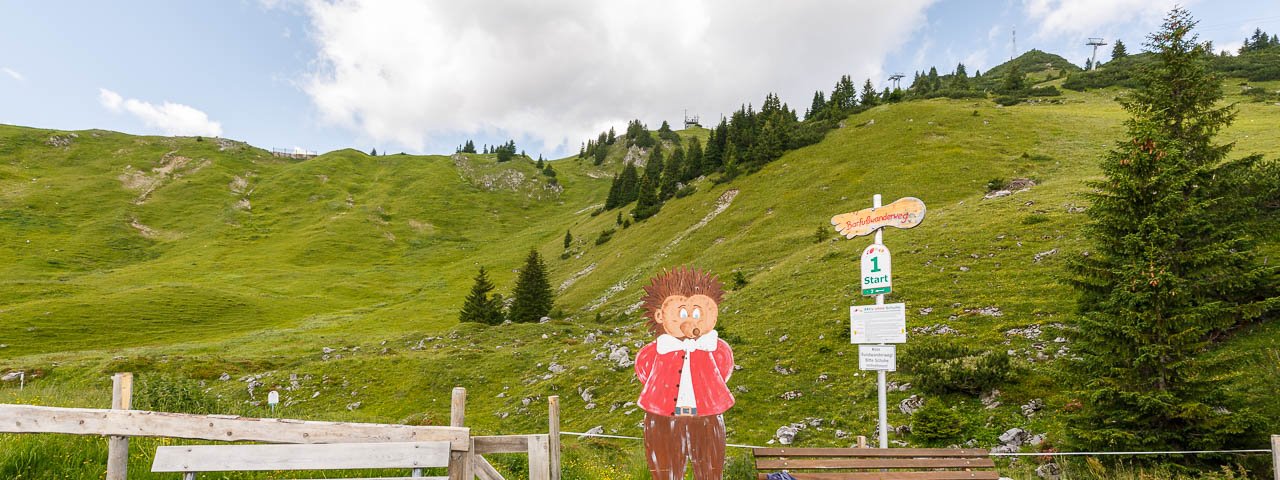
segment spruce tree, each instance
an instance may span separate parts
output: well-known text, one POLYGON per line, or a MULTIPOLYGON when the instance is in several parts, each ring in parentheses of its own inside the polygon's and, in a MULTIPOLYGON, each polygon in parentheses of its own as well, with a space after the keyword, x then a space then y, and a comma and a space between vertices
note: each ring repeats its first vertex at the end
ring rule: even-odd
POLYGON ((378 154, 376 148, 371 149, 369 156, 377 156, 378 154))
POLYGON ((861 93, 860 104, 864 107, 870 107, 878 104, 878 94, 869 78, 865 80, 861 93))
POLYGON ((564 238, 563 245, 564 243, 563 249, 568 250, 572 244, 573 238, 571 231, 567 230, 564 238))
POLYGON ((1111 57, 1113 61, 1120 58, 1127 56, 1127 50, 1125 44, 1121 40, 1117 40, 1112 50, 1111 57))
POLYGON ((493 325, 501 324, 505 320, 502 314, 500 296, 489 297, 490 292, 494 291, 494 286, 487 277, 487 272, 481 266, 469 295, 465 299, 459 317, 459 322, 472 322, 493 325))
POLYGON ((658 197, 657 186, 647 176, 640 179, 639 190, 636 207, 633 211, 632 216, 637 220, 643 220, 657 213, 660 208, 660 201, 658 197))
POLYGON ((684 149, 677 145, 673 150, 671 157, 664 166, 659 192, 660 200, 665 201, 674 197, 678 186, 681 181, 684 167, 684 149))
POLYGON ((1079 292, 1079 326, 1073 351, 1082 356, 1080 394, 1085 401, 1075 438, 1084 448, 1127 449, 1216 449, 1260 440, 1252 429, 1256 418, 1248 407, 1234 403, 1206 353, 1214 338, 1277 309, 1276 269, 1256 262, 1248 221, 1257 216, 1256 199, 1242 186, 1259 157, 1227 160, 1232 144, 1216 144, 1213 137, 1234 119, 1234 108, 1217 104, 1222 98, 1221 81, 1208 71, 1209 53, 1191 31, 1195 23, 1184 9, 1175 8, 1147 44, 1155 58, 1136 89, 1121 101, 1129 115, 1124 136, 1100 162, 1105 179, 1094 183, 1086 235, 1093 245, 1090 252, 1070 262, 1071 282, 1079 292))
POLYGON ((806 113, 805 118, 808 119, 817 115, 825 110, 826 106, 826 101, 824 92, 820 90, 814 92, 814 96, 809 109, 806 113))
POLYGON ((634 163, 629 163, 624 167, 619 179, 620 185, 618 203, 616 206, 620 207, 630 203, 637 199, 640 180, 638 170, 634 163))
POLYGON ((513 322, 522 323, 533 323, 548 315, 552 309, 554 300, 553 294, 544 263, 536 249, 531 249, 524 266, 519 273, 513 294, 514 299, 509 312, 510 318, 513 322))
POLYGON ((703 174, 703 149, 701 143, 697 137, 692 137, 687 148, 687 152, 685 156, 685 165, 682 177, 682 182, 687 183, 695 179, 703 174))

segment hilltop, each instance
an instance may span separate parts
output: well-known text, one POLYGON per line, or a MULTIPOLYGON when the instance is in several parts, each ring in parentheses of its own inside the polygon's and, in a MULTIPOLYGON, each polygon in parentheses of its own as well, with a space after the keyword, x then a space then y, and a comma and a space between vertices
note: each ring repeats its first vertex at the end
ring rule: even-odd
MULTIPOLYGON (((723 301, 721 328, 743 367, 730 381, 739 404, 726 415, 730 442, 760 445, 774 440, 779 427, 797 424, 796 446, 844 445, 875 428, 874 377, 857 372, 847 330, 847 306, 867 302, 854 291, 858 254, 869 241, 816 236, 832 215, 867 207, 873 194, 919 197, 930 207, 923 226, 884 234, 895 260, 895 300, 908 304, 909 339, 902 356, 953 343, 1010 354, 1018 374, 984 402, 978 395, 924 393, 910 370, 890 374, 891 381, 918 385, 889 393, 892 406, 913 395, 955 409, 963 418, 962 442, 991 447, 1000 433, 1014 426, 1045 435, 1047 447, 1061 440, 1072 400, 1060 382, 1070 354, 1074 294, 1060 282, 1065 257, 1082 254, 1083 182, 1100 177, 1096 160, 1116 140, 1123 113, 1113 100, 1120 91, 1106 87, 1003 108, 987 99, 935 99, 880 105, 849 117, 822 139, 729 182, 696 181, 696 193, 669 201, 656 216, 621 229, 612 211, 595 215, 627 153, 618 148, 598 167, 589 159, 556 159, 554 185, 526 159, 499 163, 493 155, 379 156, 344 149, 307 160, 284 159, 243 143, 219 139, 141 137, 97 130, 69 132, 0 125, 0 232, 5 262, 0 271, 0 368, 40 372, 26 390, 0 386, 0 402, 101 407, 109 393, 106 373, 118 371, 196 380, 222 412, 264 416, 262 389, 282 387, 286 416, 338 420, 427 423, 446 421, 448 389, 459 384, 471 390, 468 423, 483 434, 540 430, 545 396, 562 395, 566 432, 600 427, 607 433, 637 436, 636 385, 626 361, 648 337, 636 306, 644 280, 665 267, 692 263, 729 278, 739 271, 746 281, 723 301), (543 253, 559 292, 552 322, 491 327, 456 323, 457 311, 481 264, 506 294, 529 247, 543 253), (1016 181, 1023 188, 991 196, 988 184, 1016 181), (566 255, 561 242, 567 230, 577 239, 566 255), (594 241, 609 228, 616 231, 605 244, 594 241)), ((1233 379, 1237 388, 1263 400, 1280 388, 1280 330, 1272 323, 1237 333, 1217 352, 1258 373, 1233 379)), ((643 469, 636 444, 618 440, 567 443, 566 478, 629 478, 643 469)), ((1280 155, 1275 104, 1255 102, 1227 88, 1241 115, 1221 139, 1236 142, 1236 154, 1280 155)), ((20 469, 25 459, 96 455, 88 441, 0 438, 0 475, 20 469)), ((91 478, 92 468, 66 467, 37 478, 91 478)), ((929 443, 904 430, 891 438, 919 446, 929 443)), ((911 418, 891 406, 890 424, 907 426, 911 418)), ((1261 413, 1280 419, 1280 405, 1260 401, 1261 413)), ((706 129, 678 132, 706 140, 706 129)), ((1263 252, 1274 257, 1278 247, 1273 238, 1263 252)), ((1275 81, 1253 85, 1276 91, 1275 81)))

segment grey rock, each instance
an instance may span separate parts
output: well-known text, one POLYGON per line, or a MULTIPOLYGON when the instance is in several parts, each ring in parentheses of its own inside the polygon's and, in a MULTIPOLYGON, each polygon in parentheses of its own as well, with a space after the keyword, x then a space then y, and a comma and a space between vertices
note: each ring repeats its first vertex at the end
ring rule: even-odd
POLYGON ((565 367, 553 361, 548 367, 548 371, 555 374, 563 373, 566 369, 565 367))
POLYGON ((1043 252, 1038 253, 1033 256, 1033 263, 1040 263, 1043 259, 1055 255, 1058 251, 1057 247, 1056 248, 1043 252))
POLYGON ((799 398, 803 396, 802 392, 792 390, 794 391, 788 391, 783 393, 779 397, 787 401, 793 400, 799 398))
POLYGON ((604 430, 602 426, 595 426, 585 432, 586 434, 591 435, 600 435, 604 433, 604 430))
POLYGON ((12 371, 7 373, 0 377, 0 381, 6 382, 10 382, 19 380, 23 375, 23 371, 12 371))
POLYGON ((899 405, 899 408, 902 413, 909 415, 913 415, 923 406, 924 400, 917 395, 911 395, 911 396, 901 401, 899 405))
POLYGON ((998 438, 1001 444, 1018 447, 1026 443, 1029 437, 1027 432, 1020 428, 1015 427, 1008 430, 1001 434, 998 438))
POLYGON ((360 408, 362 406, 362 402, 358 401, 346 405, 346 409, 350 411, 353 410, 360 408))
POLYGON ((1022 405, 1021 408, 1024 416, 1030 417, 1040 410, 1044 407, 1044 403, 1042 399, 1036 398, 1038 399, 1033 399, 1026 404, 1022 405))
POLYGON ((609 353, 609 360, 614 363, 619 367, 628 367, 634 364, 628 348, 624 346, 618 346, 609 353))
POLYGON ((220 381, 228 381, 232 378, 231 377, 229 373, 223 372, 218 379, 220 381))
POLYGON ((990 391, 981 395, 980 396, 980 401, 986 409, 993 409, 997 407, 1002 403, 997 400, 1001 392, 997 389, 993 389, 990 391))
POLYGON ((1051 462, 1042 465, 1036 469, 1036 474, 1041 478, 1047 480, 1058 480, 1062 472, 1061 468, 1055 463, 1051 462))

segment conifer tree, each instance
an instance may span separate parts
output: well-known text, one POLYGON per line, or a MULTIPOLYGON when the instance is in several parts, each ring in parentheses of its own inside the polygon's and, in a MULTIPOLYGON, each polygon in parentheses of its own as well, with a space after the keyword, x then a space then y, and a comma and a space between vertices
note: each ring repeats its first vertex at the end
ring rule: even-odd
POLYGON ((1100 163, 1106 179, 1094 183, 1086 235, 1093 245, 1090 252, 1071 261, 1072 283, 1080 292, 1077 343, 1073 351, 1081 355, 1081 394, 1085 401, 1076 442, 1091 448, 1124 449, 1216 449, 1255 441, 1256 418, 1247 406, 1234 403, 1205 353, 1218 335, 1278 309, 1276 268, 1263 266, 1255 258, 1253 241, 1247 233, 1249 219, 1257 217, 1256 201, 1241 184, 1259 157, 1227 160, 1232 145, 1215 143, 1214 136, 1234 119, 1234 107, 1217 105, 1222 97, 1221 82, 1208 70, 1209 53, 1192 32, 1195 23, 1186 10, 1174 8, 1159 31, 1148 37, 1155 61, 1142 75, 1141 85, 1121 101, 1130 118, 1125 122, 1126 133, 1100 163))
POLYGON ((1008 68, 1003 79, 1002 87, 1004 92, 1011 93, 1015 93, 1026 89, 1025 76, 1021 71, 1017 64, 1012 62, 1008 64, 1008 68))
POLYGON ((664 157, 661 148, 654 148, 647 163, 644 168, 644 177, 649 180, 652 185, 657 186, 661 178, 662 171, 665 166, 664 157))
POLYGON ((565 250, 568 250, 572 244, 573 238, 571 231, 567 230, 563 242, 565 250))
POLYGON ((684 164, 684 149, 677 145, 673 150, 671 157, 664 166, 659 192, 659 197, 661 201, 666 201, 674 197, 678 186, 682 179, 684 164))
POLYGON ((869 78, 865 80, 861 93, 860 104, 864 107, 869 107, 877 105, 879 101, 877 92, 871 82, 869 78))
POLYGON ((481 266, 469 295, 465 299, 459 317, 459 322, 472 322, 493 325, 501 324, 505 320, 502 312, 500 298, 496 296, 491 297, 490 292, 494 291, 494 286, 488 279, 486 270, 481 266))
POLYGON ((377 156, 378 154, 376 148, 371 149, 369 156, 377 156))
POLYGON ((632 216, 637 220, 643 220, 657 213, 660 207, 660 201, 658 197, 657 187, 654 181, 650 180, 648 176, 640 178, 640 183, 636 209, 633 210, 632 216))
POLYGON ((968 90, 970 85, 966 69, 963 63, 959 63, 952 75, 950 86, 951 89, 962 91, 968 90))
POLYGON ((1111 57, 1113 61, 1120 58, 1127 56, 1127 50, 1125 44, 1121 40, 1117 40, 1112 50, 1111 57))
POLYGON ((700 140, 696 137, 692 137, 687 148, 687 152, 685 156, 685 166, 682 175, 681 180, 686 183, 690 182, 703 174, 703 149, 700 140))
POLYGON ((554 301, 553 294, 544 263, 536 249, 531 249, 524 266, 519 273, 513 293, 513 300, 509 313, 511 321, 519 323, 528 323, 537 322, 543 317, 547 316, 552 309, 554 301))
POLYGON ((818 115, 826 109, 826 101, 824 91, 819 90, 815 92, 811 103, 811 107, 806 111, 805 118, 808 119, 818 115))

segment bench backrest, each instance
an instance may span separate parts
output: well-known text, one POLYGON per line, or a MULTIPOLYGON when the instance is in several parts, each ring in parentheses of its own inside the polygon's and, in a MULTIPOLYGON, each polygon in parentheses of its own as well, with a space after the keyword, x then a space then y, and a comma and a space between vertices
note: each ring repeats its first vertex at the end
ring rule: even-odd
POLYGON ((786 471, 799 480, 809 478, 857 480, 861 479, 969 480, 973 479, 996 480, 1000 477, 994 470, 995 465, 986 449, 915 449, 903 448, 885 449, 863 448, 761 448, 753 450, 760 479, 768 478, 764 471, 786 471))
POLYGON ((231 471, 380 469, 385 468, 405 468, 412 469, 449 466, 450 444, 446 441, 417 442, 314 444, 224 445, 158 446, 151 472, 208 472, 231 471))

